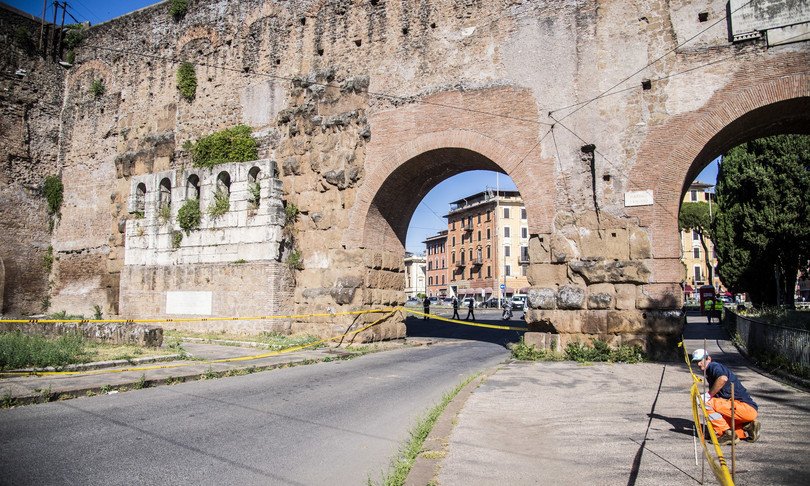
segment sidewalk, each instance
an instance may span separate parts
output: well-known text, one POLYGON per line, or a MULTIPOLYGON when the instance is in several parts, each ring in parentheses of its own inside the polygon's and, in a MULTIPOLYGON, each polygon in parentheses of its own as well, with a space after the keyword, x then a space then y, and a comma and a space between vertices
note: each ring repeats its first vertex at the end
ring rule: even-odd
POLYGON ((31 375, 0 379, 0 397, 4 402, 19 405, 84 396, 89 394, 108 393, 126 389, 141 388, 164 383, 175 383, 209 377, 213 378, 233 374, 244 374, 269 369, 311 362, 345 358, 354 354, 344 349, 327 347, 309 350, 304 350, 257 359, 222 363, 210 363, 205 361, 260 355, 269 351, 253 347, 184 342, 183 347, 195 360, 164 361, 146 364, 107 367, 99 370, 84 371, 79 374, 31 375))
MULTIPOLYGON (((470 395, 457 417, 457 424, 450 434, 446 457, 440 463, 438 485, 521 485, 544 484, 567 485, 671 485, 700 484, 702 476, 700 448, 696 459, 689 391, 692 380, 683 361, 663 364, 603 364, 583 365, 570 362, 513 363, 502 366, 470 395)), ((767 485, 810 484, 810 464, 807 459, 810 442, 810 394, 779 383, 751 368, 718 328, 691 318, 685 336, 688 350, 706 346, 715 359, 728 365, 735 371, 759 405, 762 438, 756 443, 741 442, 736 449, 736 484, 767 485)), ((703 484, 717 484, 707 464, 703 484)), ((731 448, 726 446, 723 451, 731 469, 731 448)))

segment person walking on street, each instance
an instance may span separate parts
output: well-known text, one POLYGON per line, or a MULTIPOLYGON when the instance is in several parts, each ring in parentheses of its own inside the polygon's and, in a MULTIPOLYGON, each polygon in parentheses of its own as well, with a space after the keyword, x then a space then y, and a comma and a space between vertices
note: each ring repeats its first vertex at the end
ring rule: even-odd
POLYGON ((712 316, 714 312, 714 299, 708 298, 703 302, 703 310, 707 318, 707 324, 712 325, 712 316))
POLYGON ((423 303, 424 314, 423 319, 423 320, 427 320, 428 319, 428 315, 426 315, 430 313, 430 301, 428 296, 425 296, 423 303))
POLYGON ((474 311, 475 299, 471 298, 470 298, 468 302, 468 313, 465 319, 466 320, 470 320, 470 318, 475 321, 474 311))
POLYGON ((713 360, 705 349, 696 349, 692 355, 691 361, 696 362, 698 367, 704 372, 709 386, 709 391, 702 396, 710 422, 721 445, 736 443, 741 439, 747 439, 751 442, 756 442, 760 436, 761 423, 757 420, 759 407, 733 372, 722 364, 713 360), (735 431, 731 430, 732 405, 731 396, 731 386, 732 382, 734 386, 734 411, 735 431))
POLYGON ((458 311, 458 307, 459 305, 457 297, 453 297, 452 303, 453 311, 453 319, 459 319, 460 321, 460 316, 458 311))

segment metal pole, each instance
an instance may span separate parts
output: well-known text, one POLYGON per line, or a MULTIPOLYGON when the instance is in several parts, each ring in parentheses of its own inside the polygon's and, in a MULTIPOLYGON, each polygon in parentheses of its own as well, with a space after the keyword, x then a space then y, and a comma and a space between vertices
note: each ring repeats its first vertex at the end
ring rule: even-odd
POLYGON ((41 18, 41 24, 39 40, 39 49, 40 53, 44 53, 43 46, 43 38, 45 23, 45 18, 47 6, 47 0, 43 0, 43 8, 41 18))
POLYGON ((736 455, 735 440, 737 437, 735 425, 735 399, 734 384, 732 381, 731 386, 731 428, 732 432, 731 459, 731 472, 732 482, 734 481, 735 471, 735 461, 736 455))
POLYGON ((57 56, 61 59, 62 43, 64 35, 64 23, 67 6, 67 2, 63 2, 63 10, 62 14, 58 40, 57 47, 57 56))
POLYGON ((59 5, 58 1, 54 1, 53 3, 54 7, 53 20, 52 26, 54 31, 52 34, 53 40, 54 45, 52 51, 52 56, 55 61, 56 59, 56 41, 55 34, 57 14, 58 5, 59 5))
MULTIPOLYGON (((705 454, 701 454, 701 484, 705 484, 705 461, 706 459, 705 454)), ((708 428, 708 424, 706 420, 706 417, 701 414, 702 419, 703 423, 703 431, 704 443, 707 435, 708 428)), ((703 373, 703 380, 704 398, 706 391, 707 383, 705 367, 704 366, 703 373)), ((704 352, 704 358, 705 360, 706 346, 706 338, 704 338, 703 348, 704 352)))

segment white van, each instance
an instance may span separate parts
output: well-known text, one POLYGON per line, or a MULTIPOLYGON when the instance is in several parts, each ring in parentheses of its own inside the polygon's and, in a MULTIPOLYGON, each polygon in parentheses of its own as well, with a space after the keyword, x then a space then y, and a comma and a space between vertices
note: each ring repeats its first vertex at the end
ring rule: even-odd
POLYGON ((511 300, 512 304, 512 310, 525 310, 527 303, 527 294, 514 294, 511 300))

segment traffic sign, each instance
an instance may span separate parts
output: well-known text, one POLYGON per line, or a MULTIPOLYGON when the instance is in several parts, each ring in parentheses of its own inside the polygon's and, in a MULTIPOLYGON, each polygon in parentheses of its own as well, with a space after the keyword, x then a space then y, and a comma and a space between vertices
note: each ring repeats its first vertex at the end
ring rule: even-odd
POLYGON ((503 290, 506 288, 505 284, 500 284, 500 289, 503 290))

